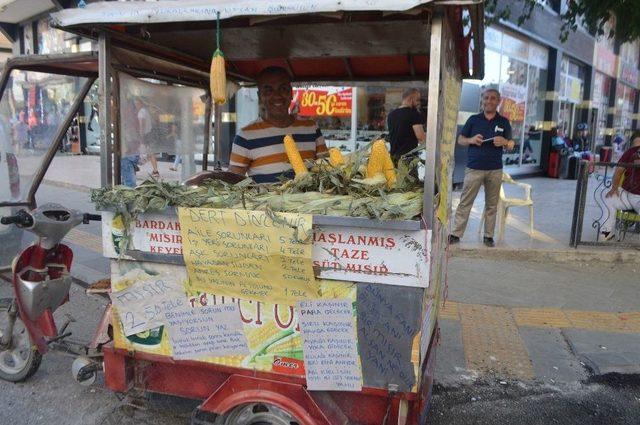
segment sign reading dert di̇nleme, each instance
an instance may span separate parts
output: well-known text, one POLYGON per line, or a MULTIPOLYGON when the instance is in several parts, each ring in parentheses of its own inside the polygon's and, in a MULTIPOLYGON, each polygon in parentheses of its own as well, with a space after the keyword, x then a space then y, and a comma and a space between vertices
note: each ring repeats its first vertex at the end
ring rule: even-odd
POLYGON ((179 216, 183 247, 183 254, 191 286, 205 292, 245 299, 288 305, 293 305, 300 300, 319 298, 319 288, 314 276, 312 260, 312 215, 225 209, 193 208, 179 208, 179 216))

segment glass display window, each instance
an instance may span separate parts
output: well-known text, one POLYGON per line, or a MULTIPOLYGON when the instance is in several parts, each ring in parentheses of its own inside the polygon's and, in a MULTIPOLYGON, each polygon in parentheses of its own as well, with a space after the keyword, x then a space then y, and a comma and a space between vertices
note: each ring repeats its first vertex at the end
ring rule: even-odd
MULTIPOLYGON (((541 157, 541 140, 544 117, 544 103, 548 71, 548 50, 544 47, 495 28, 488 28, 487 32, 490 40, 485 51, 485 77, 480 83, 480 92, 487 88, 497 88, 501 93, 502 101, 498 111, 509 120, 512 127, 513 139, 516 143, 514 150, 503 154, 503 164, 508 167, 518 167, 524 165, 539 165, 541 157)), ((478 96, 478 109, 474 111, 462 111, 463 114, 476 113, 480 109, 481 101, 478 96)))
POLYGON ((597 145, 603 145, 605 141, 607 125, 607 119, 610 102, 610 95, 612 80, 611 78, 597 71, 594 78, 594 87, 593 102, 597 111, 596 122, 596 128, 594 136, 596 146, 597 145))

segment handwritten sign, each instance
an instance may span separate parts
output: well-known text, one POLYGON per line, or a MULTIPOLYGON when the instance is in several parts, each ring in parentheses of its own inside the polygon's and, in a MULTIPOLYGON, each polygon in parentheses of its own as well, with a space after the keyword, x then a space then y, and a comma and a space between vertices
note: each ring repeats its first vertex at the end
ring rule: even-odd
POLYGON ((330 390, 345 391, 360 391, 362 387, 362 377, 357 350, 357 341, 351 301, 347 299, 300 301, 297 306, 303 343, 303 353, 305 364, 308 390, 325 391, 330 390))
POLYGON ((215 306, 207 306, 199 308, 193 308, 186 305, 182 308, 165 313, 164 317, 171 343, 173 358, 178 359, 196 359, 202 357, 214 357, 245 354, 249 354, 248 346, 238 308, 236 304, 222 304, 215 306))
POLYGON ((424 290, 417 288, 413 288, 373 284, 359 284, 357 293, 358 307, 358 317, 357 322, 358 330, 359 352, 361 357, 362 371, 365 378, 364 384, 368 387, 386 388, 390 384, 398 385, 399 391, 411 391, 416 382, 415 367, 419 361, 419 344, 418 335, 420 328, 420 320, 421 306, 424 290))
MULTIPOLYGON (((181 286, 172 278, 164 275, 150 276, 142 272, 139 280, 127 288, 110 294, 112 303, 116 308, 122 324, 124 334, 128 336, 149 330, 162 325, 164 312, 175 307, 181 303, 187 304, 187 297, 181 286)), ((133 275, 128 278, 135 278, 133 275)))
POLYGON ((430 230, 394 232, 381 229, 359 228, 349 228, 334 226, 323 226, 314 229, 313 264, 320 269, 320 277, 326 279, 347 280, 351 281, 385 283, 395 285, 427 287, 429 279, 430 230))
POLYGON ((314 276, 312 260, 312 215, 307 215, 240 210, 225 209, 179 208, 179 217, 183 242, 183 255, 192 287, 201 291, 240 298, 286 305, 294 305, 296 301, 319 297, 319 288, 314 276))

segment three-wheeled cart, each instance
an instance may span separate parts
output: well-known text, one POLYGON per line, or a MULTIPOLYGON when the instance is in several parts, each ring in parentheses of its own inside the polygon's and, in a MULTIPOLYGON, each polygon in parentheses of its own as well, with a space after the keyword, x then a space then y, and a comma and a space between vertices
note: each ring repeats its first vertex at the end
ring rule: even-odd
MULTIPOLYGON (((158 148, 181 156, 185 173, 228 163, 229 146, 223 144, 222 123, 233 121, 236 113, 212 104, 209 89, 209 65, 215 45, 217 16, 222 30, 221 46, 225 55, 230 86, 251 86, 258 71, 273 65, 285 68, 294 82, 348 86, 385 85, 426 87, 428 91, 423 215, 413 220, 387 221, 347 217, 313 216, 314 260, 321 268, 319 277, 354 283, 347 287, 328 287, 328 292, 353 301, 356 313, 358 353, 362 378, 362 391, 310 391, 306 385, 298 313, 293 306, 226 297, 206 292, 192 293, 191 305, 238 304, 251 354, 198 360, 174 360, 164 327, 125 337, 117 311, 112 309, 110 332, 114 340, 102 347, 106 387, 122 393, 135 389, 203 400, 194 415, 193 424, 215 416, 211 423, 336 424, 419 424, 427 421, 438 336, 437 316, 446 292, 447 239, 450 218, 452 169, 459 98, 462 78, 483 78, 483 5, 478 1, 359 0, 327 1, 255 1, 193 0, 146 2, 104 2, 52 14, 55 27, 98 41, 98 53, 21 60, 11 67, 63 74, 69 71, 87 80, 77 93, 84 96, 97 75, 100 86, 101 180, 103 188, 120 184, 126 157, 131 154, 131 118, 141 106, 134 104, 142 99, 150 109, 155 103, 172 107, 172 113, 160 114, 160 122, 180 121, 178 132, 183 145, 158 148), (355 247, 369 252, 338 273, 321 267, 330 248, 355 247), (208 130, 214 121, 214 136, 208 130)), ((161 274, 187 281, 178 217, 174 208, 138 216, 129 231, 131 239, 127 250, 121 253, 122 224, 115 211, 103 211, 103 251, 112 263, 111 291, 123 290, 139 274, 161 274)), ((45 172, 37 174, 25 205, 34 205, 33 195, 45 172)), ((44 155, 44 171, 55 153, 55 147, 44 155)), ((76 99, 66 121, 80 105, 76 99)), ((54 145, 63 137, 56 133, 54 145)))

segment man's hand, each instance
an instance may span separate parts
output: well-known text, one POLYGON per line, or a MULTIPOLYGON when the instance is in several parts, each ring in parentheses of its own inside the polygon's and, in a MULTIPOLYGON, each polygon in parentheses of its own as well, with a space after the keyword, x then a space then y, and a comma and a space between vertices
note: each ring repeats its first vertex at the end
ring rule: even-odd
POLYGON ((476 135, 472 137, 467 139, 469 145, 474 145, 481 146, 482 144, 484 139, 482 135, 480 134, 476 134, 476 135))
POLYGON ((503 147, 507 145, 508 144, 508 140, 501 136, 495 136, 494 140, 493 141, 494 146, 499 147, 503 147))
POLYGON ((606 198, 610 198, 614 196, 617 196, 617 189, 616 187, 612 187, 612 188, 605 196, 606 198))

